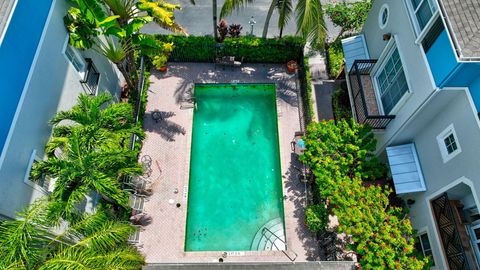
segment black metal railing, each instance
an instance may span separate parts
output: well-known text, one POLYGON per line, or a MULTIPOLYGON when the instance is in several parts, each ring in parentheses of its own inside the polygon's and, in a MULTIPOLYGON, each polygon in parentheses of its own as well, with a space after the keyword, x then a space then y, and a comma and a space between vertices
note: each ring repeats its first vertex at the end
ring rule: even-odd
POLYGON ((353 99, 353 105, 356 115, 357 122, 370 125, 374 129, 385 129, 388 125, 395 117, 395 115, 380 115, 378 105, 376 101, 375 94, 372 85, 370 89, 366 89, 365 84, 366 76, 369 76, 377 60, 371 59, 365 60, 355 60, 349 73, 350 88, 353 99), (367 104, 366 91, 371 91, 370 96, 371 99, 375 100, 372 104, 367 104), (372 112, 372 106, 376 106, 376 112, 372 112))
POLYGON ((80 81, 82 85, 86 86, 90 94, 94 95, 97 91, 100 74, 97 70, 91 58, 86 58, 85 60, 87 64, 87 66, 85 74, 84 79, 80 81))

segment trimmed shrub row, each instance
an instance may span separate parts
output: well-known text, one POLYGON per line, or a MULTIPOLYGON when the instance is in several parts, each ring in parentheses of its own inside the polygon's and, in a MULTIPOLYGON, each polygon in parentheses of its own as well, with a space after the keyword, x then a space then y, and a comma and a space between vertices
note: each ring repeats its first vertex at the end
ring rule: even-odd
POLYGON ((279 39, 265 39, 254 37, 226 38, 223 43, 216 43, 213 37, 205 36, 191 36, 169 35, 156 35, 157 39, 164 42, 172 42, 176 45, 172 53, 169 60, 173 62, 213 62, 216 56, 228 55, 237 57, 239 59, 243 58, 243 62, 254 63, 285 63, 291 60, 299 60, 303 55, 303 48, 305 43, 302 38, 290 36, 279 39))

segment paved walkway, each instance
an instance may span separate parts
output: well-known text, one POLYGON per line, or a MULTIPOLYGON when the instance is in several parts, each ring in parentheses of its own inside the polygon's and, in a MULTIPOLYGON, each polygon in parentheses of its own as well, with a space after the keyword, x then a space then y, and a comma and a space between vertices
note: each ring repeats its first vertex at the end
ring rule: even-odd
MULTIPOLYGON (((193 83, 229 83, 234 80, 241 82, 275 83, 277 87, 277 103, 282 174, 285 198, 284 203, 286 232, 289 254, 297 253, 296 261, 317 260, 318 256, 314 237, 304 226, 304 213, 305 197, 304 186, 299 181, 294 165, 298 167, 298 161, 291 152, 290 143, 295 132, 300 129, 298 103, 298 82, 296 77, 285 73, 283 66, 258 64, 245 66, 234 71, 214 68, 213 64, 199 63, 172 63, 167 74, 152 73, 144 125, 146 136, 141 154, 153 157, 151 177, 154 193, 145 204, 145 212, 153 217, 152 223, 144 227, 140 235, 140 249, 146 256, 147 263, 217 262, 223 252, 184 252, 185 232, 188 191, 190 150, 193 109, 181 109, 182 101, 190 96, 193 83), (153 121, 151 115, 154 110, 160 110, 166 120, 157 123, 153 121), (178 202, 182 205, 179 209, 174 205, 178 202), (170 198, 175 203, 169 204, 170 198)), ((239 254, 233 254, 225 259, 225 262, 291 262, 283 252, 257 252, 249 251, 239 254)))

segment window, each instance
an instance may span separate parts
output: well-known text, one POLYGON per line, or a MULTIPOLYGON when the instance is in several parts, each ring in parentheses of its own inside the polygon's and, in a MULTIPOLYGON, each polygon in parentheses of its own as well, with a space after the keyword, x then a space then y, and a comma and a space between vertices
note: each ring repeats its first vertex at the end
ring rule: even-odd
POLYGON ((423 232, 417 236, 415 247, 420 252, 425 256, 429 256, 431 258, 433 265, 435 265, 434 258, 433 260, 433 255, 427 232, 423 232))
POLYGON ((389 9, 387 4, 384 4, 381 8, 379 14, 378 22, 381 29, 384 29, 386 26, 388 22, 389 14, 389 9))
POLYGON ((50 184, 48 180, 44 177, 42 177, 38 180, 34 181, 31 180, 31 171, 35 163, 39 162, 41 159, 37 156, 37 152, 35 148, 31 154, 29 162, 27 166, 27 170, 24 177, 24 182, 34 188, 43 192, 45 192, 49 190, 49 186, 50 184))
POLYGON ((69 39, 68 35, 64 46, 64 53, 66 57, 83 79, 83 78, 85 74, 86 64, 84 59, 78 50, 68 44, 69 39))
POLYGON ((440 150, 444 163, 448 162, 451 159, 457 155, 461 152, 461 149, 454 128, 453 124, 452 124, 448 127, 441 133, 437 136, 437 140, 440 150))
POLYGON ((408 86, 406 78, 401 61, 399 53, 397 48, 395 47, 391 53, 387 57, 382 66, 377 73, 376 77, 381 99, 382 106, 385 114, 389 114, 395 106, 400 100, 408 91, 408 86))
POLYGON ((417 21, 420 32, 423 30, 435 13, 437 9, 437 7, 433 0, 410 0, 412 5, 413 11, 414 14, 417 21))

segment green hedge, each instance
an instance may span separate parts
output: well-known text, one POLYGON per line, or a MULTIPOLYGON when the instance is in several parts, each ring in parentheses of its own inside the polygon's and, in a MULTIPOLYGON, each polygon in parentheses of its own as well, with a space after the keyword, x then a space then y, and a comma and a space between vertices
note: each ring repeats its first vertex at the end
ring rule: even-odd
POLYGON ((332 99, 332 104, 334 117, 336 121, 338 121, 342 119, 348 120, 352 118, 352 113, 350 105, 350 101, 348 93, 346 89, 338 88, 333 92, 332 99))
POLYGON ((306 125, 310 124, 315 118, 315 114, 313 109, 312 94, 313 96, 312 89, 311 75, 309 67, 308 57, 304 57, 303 62, 303 69, 301 68, 299 72, 299 78, 301 86, 302 93, 302 97, 305 122, 306 125))
POLYGON ((329 44, 328 47, 327 52, 328 58, 327 62, 328 68, 328 73, 330 78, 337 78, 343 70, 344 56, 342 44, 340 39, 339 39, 334 42, 329 44))
POLYGON ((303 55, 303 48, 305 43, 302 38, 290 36, 279 39, 266 39, 254 37, 226 38, 223 43, 216 44, 214 37, 204 36, 192 36, 168 35, 156 35, 157 39, 164 42, 174 42, 175 48, 171 55, 169 60, 173 62, 213 62, 216 55, 223 55, 234 56, 238 58, 243 58, 243 62, 254 63, 285 63, 290 60, 299 60, 303 55))

